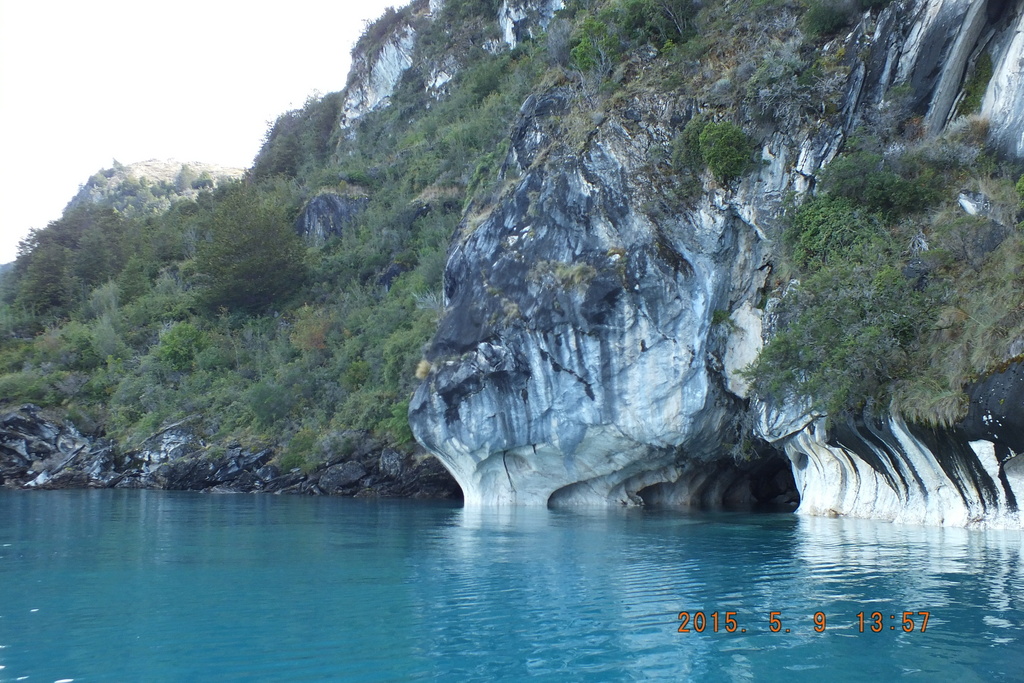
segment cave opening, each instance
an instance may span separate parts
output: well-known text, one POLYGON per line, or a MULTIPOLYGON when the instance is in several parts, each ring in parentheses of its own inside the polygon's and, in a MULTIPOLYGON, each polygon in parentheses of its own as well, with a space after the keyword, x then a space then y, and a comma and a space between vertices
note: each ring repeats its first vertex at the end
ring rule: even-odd
POLYGON ((799 506, 799 495, 789 459, 773 449, 749 462, 736 462, 730 459, 725 459, 688 470, 678 481, 653 484, 637 492, 645 507, 658 509, 687 507, 694 509, 757 512, 792 512, 799 506))

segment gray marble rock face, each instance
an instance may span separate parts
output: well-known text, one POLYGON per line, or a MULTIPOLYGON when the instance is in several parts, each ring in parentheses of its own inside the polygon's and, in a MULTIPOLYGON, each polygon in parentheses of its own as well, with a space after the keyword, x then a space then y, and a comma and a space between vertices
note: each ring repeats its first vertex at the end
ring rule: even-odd
MULTIPOLYGON (((993 37, 990 48, 993 55, 993 75, 982 101, 981 117, 989 121, 991 139, 1004 153, 1024 159, 1024 2, 1005 2, 1000 24, 1001 29, 993 37)), ((989 5, 999 4, 990 0, 989 5)))
MULTIPOLYGON (((398 21, 387 38, 370 50, 358 51, 354 53, 339 124, 342 129, 350 128, 356 121, 371 111, 388 106, 403 74, 415 64, 426 74, 425 83, 427 95, 435 99, 447 95, 447 85, 461 69, 464 46, 454 45, 441 56, 423 61, 417 50, 417 42, 424 26, 438 18, 444 8, 444 0, 431 0, 425 6, 421 3, 413 3, 402 20, 398 21)), ((564 7, 564 0, 504 0, 493 19, 502 38, 484 42, 483 47, 493 53, 517 47, 523 40, 540 36, 547 27, 557 11, 564 7)))
POLYGON ((403 22, 393 34, 373 53, 362 52, 354 55, 349 84, 346 89, 340 124, 342 128, 348 127, 365 114, 380 107, 388 105, 402 75, 413 63, 413 53, 416 41, 416 30, 412 24, 403 22))
POLYGON ((801 502, 799 510, 801 514, 869 518, 906 523, 985 528, 1021 528, 1024 524, 1019 507, 1024 498, 1024 438, 1024 364, 1017 362, 971 387, 968 416, 950 428, 915 426, 890 416, 844 418, 826 427, 825 417, 805 421, 799 411, 763 421, 764 435, 788 455, 801 502))
POLYGON ((631 134, 613 121, 595 131, 582 155, 559 143, 566 133, 558 122, 568 110, 570 93, 556 91, 527 101, 513 137, 505 174, 514 185, 467 233, 452 250, 445 274, 447 310, 429 355, 435 369, 415 397, 409 414, 415 435, 454 473, 469 504, 638 503, 643 489, 679 478, 678 468, 687 462, 718 459, 718 435, 735 411, 736 398, 725 391, 720 367, 724 344, 711 334, 713 311, 727 307, 734 293, 758 289, 757 233, 727 206, 706 202, 687 212, 654 216, 642 206, 651 190, 644 166, 650 136, 670 136, 670 130, 631 134), (736 263, 750 264, 749 273, 736 273, 736 263))
POLYGON ((353 196, 344 196, 331 192, 322 192, 309 200, 296 220, 295 225, 296 232, 308 242, 314 244, 322 244, 331 238, 341 236, 346 229, 353 224, 365 207, 368 201, 367 197, 353 196))
POLYGON ((536 37, 545 30, 557 11, 565 6, 564 0, 503 0, 498 13, 498 23, 504 42, 510 47, 514 48, 526 38, 532 38, 536 37))

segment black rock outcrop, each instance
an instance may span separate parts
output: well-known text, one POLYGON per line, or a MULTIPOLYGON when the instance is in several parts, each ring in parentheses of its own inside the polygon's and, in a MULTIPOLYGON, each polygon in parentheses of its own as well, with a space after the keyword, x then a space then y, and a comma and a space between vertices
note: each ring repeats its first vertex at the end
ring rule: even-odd
POLYGON ((24 489, 103 488, 135 488, 222 492, 258 492, 371 497, 460 498, 461 490, 445 469, 432 457, 406 455, 387 447, 365 434, 350 434, 357 445, 350 453, 336 455, 308 472, 297 469, 282 473, 273 461, 275 454, 271 449, 250 450, 233 443, 224 448, 211 447, 186 423, 175 424, 147 439, 140 449, 121 452, 107 439, 84 436, 70 425, 34 405, 23 405, 0 415, 0 487, 24 489))

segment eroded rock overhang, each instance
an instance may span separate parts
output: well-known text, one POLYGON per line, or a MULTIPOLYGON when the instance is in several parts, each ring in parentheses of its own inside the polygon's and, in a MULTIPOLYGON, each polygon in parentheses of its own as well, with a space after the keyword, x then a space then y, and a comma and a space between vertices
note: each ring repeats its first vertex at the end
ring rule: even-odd
POLYGON ((743 463, 723 453, 723 435, 734 434, 740 399, 726 390, 722 364, 727 335, 712 332, 714 313, 739 297, 752 296, 764 282, 759 236, 727 206, 707 197, 694 208, 671 215, 649 211, 652 190, 644 146, 652 143, 612 120, 590 130, 582 154, 563 141, 572 137, 560 121, 569 111, 571 93, 556 91, 528 101, 513 136, 505 178, 514 186, 478 216, 469 216, 451 253, 445 274, 447 310, 428 356, 434 368, 411 402, 410 421, 417 439, 443 461, 463 487, 466 503, 544 505, 755 502, 758 496, 748 479, 763 463, 743 463))

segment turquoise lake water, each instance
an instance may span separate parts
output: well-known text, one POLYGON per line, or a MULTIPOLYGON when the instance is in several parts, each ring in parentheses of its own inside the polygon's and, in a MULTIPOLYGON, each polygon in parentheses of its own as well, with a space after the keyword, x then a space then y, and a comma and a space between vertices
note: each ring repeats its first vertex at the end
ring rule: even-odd
POLYGON ((692 514, 630 510, 575 512, 536 510, 471 510, 431 503, 137 491, 0 492, 0 681, 402 681, 413 680, 686 681, 1024 681, 1024 555, 1021 532, 981 532, 777 514, 692 514), (679 633, 681 611, 689 612, 689 633, 679 633), (920 612, 930 612, 925 633, 920 612))

